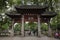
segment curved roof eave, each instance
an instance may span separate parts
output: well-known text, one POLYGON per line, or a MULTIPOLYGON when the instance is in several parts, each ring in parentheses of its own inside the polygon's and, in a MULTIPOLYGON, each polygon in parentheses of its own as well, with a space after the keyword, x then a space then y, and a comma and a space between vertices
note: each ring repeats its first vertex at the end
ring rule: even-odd
POLYGON ((54 17, 58 14, 56 12, 52 12, 48 11, 50 12, 45 12, 42 14, 40 15, 43 17, 51 17, 49 18, 54 17))

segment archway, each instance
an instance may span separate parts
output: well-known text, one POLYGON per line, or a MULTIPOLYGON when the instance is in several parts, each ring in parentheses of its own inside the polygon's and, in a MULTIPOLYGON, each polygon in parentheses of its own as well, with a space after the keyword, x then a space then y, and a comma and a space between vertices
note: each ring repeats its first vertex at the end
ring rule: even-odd
POLYGON ((21 34, 21 23, 15 23, 14 26, 14 36, 22 35, 21 34))

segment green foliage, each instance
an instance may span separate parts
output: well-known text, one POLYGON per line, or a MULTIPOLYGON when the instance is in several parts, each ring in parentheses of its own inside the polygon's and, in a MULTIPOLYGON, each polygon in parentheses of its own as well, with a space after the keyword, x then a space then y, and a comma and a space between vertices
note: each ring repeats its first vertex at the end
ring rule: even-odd
POLYGON ((51 28, 52 30, 56 30, 57 28, 57 16, 53 18, 52 17, 51 24, 51 28))
POLYGON ((14 4, 18 5, 22 4, 22 1, 20 0, 13 0, 14 4))
POLYGON ((22 2, 21 0, 8 0, 9 5, 11 6, 15 4, 15 5, 19 5, 23 3, 22 2))
POLYGON ((38 6, 38 0, 33 0, 34 4, 37 4, 38 6))
POLYGON ((0 10, 4 9, 6 6, 6 1, 8 0, 0 0, 0 10))
POLYGON ((13 0, 7 0, 10 6, 13 5, 13 0))
POLYGON ((57 2, 58 4, 59 0, 54 0, 56 4, 57 2))
POLYGON ((36 29, 37 28, 37 24, 33 22, 27 24, 31 27, 30 28, 32 31, 36 29))
POLYGON ((29 30, 29 28, 28 24, 25 23, 24 28, 25 26, 25 30, 29 30))
POLYGON ((56 24, 52 24, 51 27, 52 30, 56 30, 57 28, 56 24))
POLYGON ((57 25, 57 30, 60 30, 60 23, 58 24, 57 25))
POLYGON ((19 23, 15 25, 14 30, 17 31, 21 31, 21 25, 19 23))
POLYGON ((47 25, 43 23, 41 25, 41 30, 46 31, 48 31, 48 25, 47 25))
POLYGON ((6 24, 2 25, 2 29, 5 30, 6 30, 10 27, 9 26, 7 22, 6 24))
POLYGON ((11 24, 11 22, 10 18, 7 18, 7 15, 4 19, 3 16, 1 16, 2 20, 1 22, 0 20, 0 26, 1 28, 0 29, 3 30, 7 30, 11 24))

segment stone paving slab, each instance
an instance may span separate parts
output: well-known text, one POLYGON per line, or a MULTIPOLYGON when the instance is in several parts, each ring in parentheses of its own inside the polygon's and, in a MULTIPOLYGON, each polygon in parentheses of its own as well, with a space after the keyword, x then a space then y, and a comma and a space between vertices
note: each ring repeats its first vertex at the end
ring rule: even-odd
POLYGON ((45 37, 0 37, 0 40, 60 40, 58 39, 52 38, 44 36, 45 37))

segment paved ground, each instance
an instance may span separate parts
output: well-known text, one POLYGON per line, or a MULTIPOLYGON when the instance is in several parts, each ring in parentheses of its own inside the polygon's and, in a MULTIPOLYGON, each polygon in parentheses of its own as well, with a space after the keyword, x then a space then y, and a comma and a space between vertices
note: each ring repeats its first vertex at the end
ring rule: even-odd
POLYGON ((38 38, 40 37, 0 37, 0 40, 58 40, 58 39, 47 37, 46 36, 42 37, 38 38))

